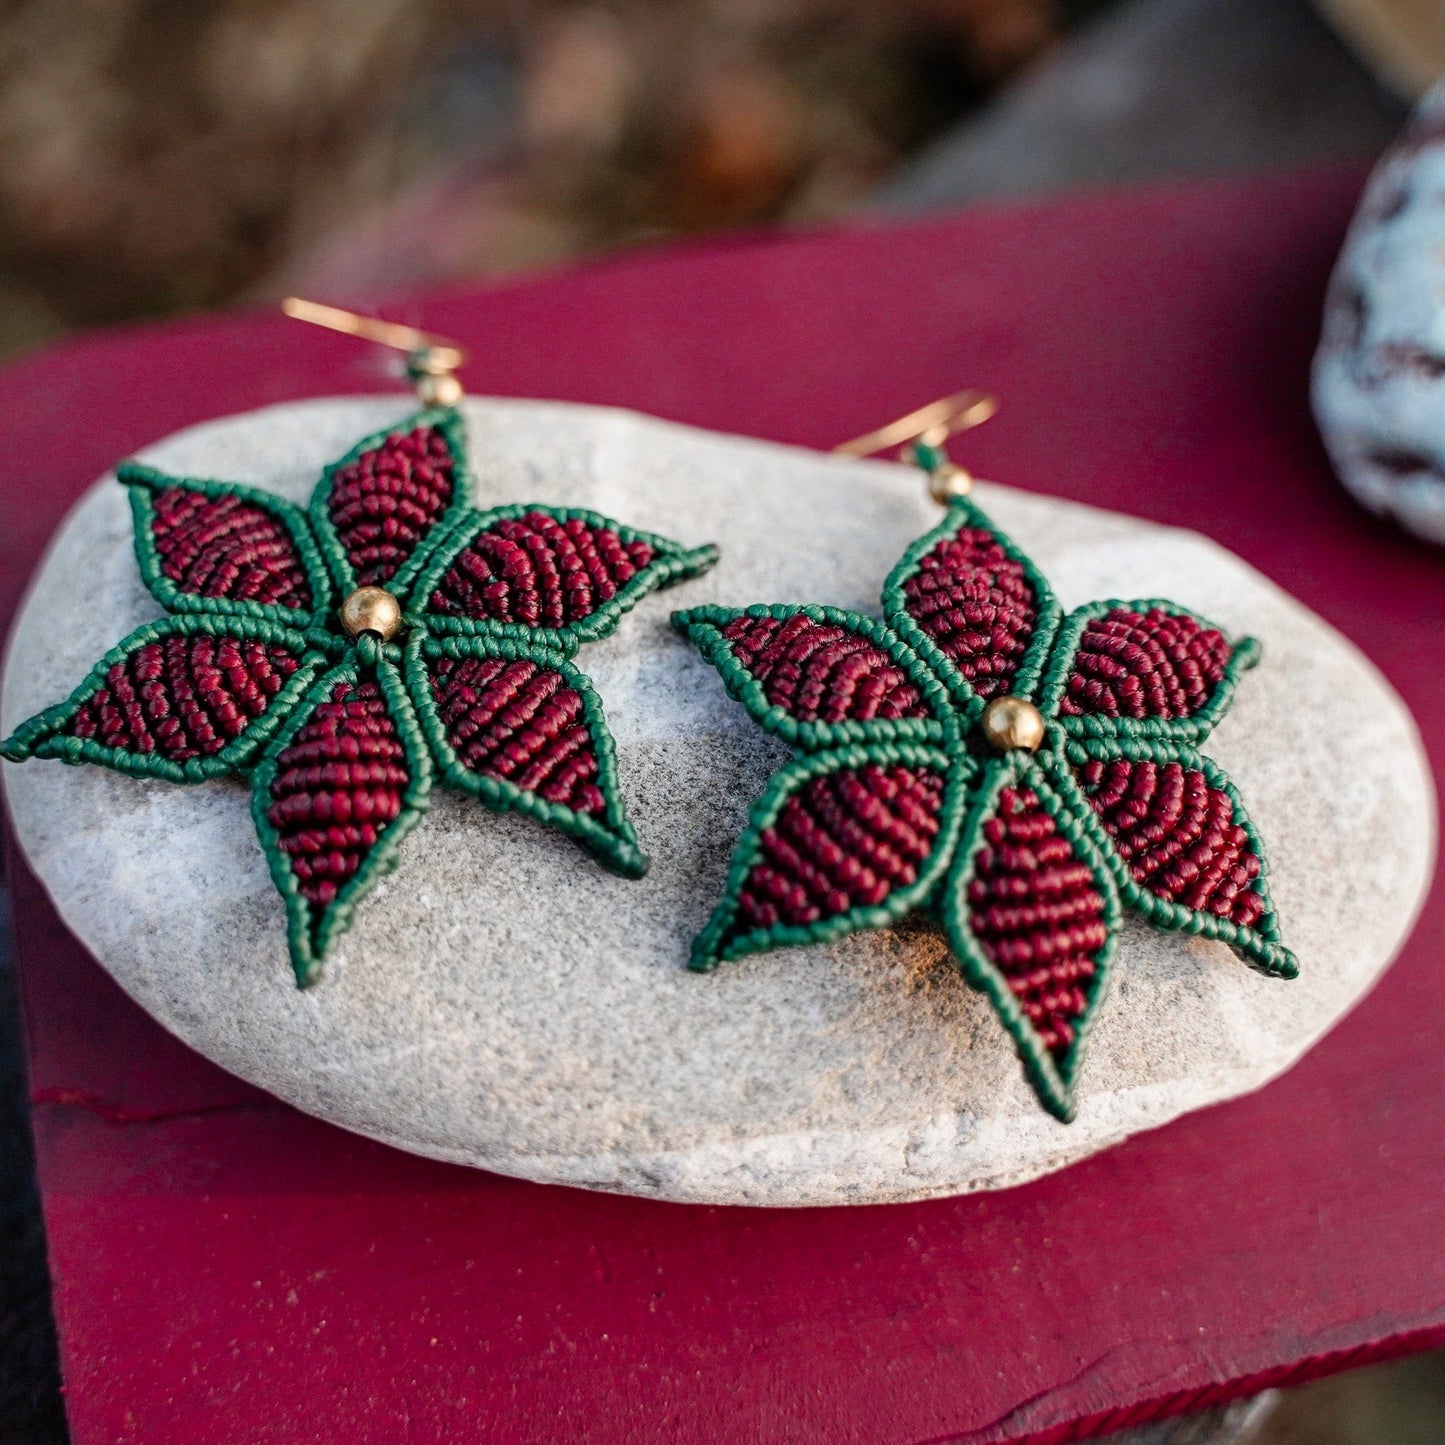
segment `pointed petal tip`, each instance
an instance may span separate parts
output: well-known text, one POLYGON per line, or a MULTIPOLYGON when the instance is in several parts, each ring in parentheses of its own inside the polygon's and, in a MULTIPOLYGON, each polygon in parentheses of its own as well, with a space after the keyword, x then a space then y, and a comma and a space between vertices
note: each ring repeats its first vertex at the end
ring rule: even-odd
POLYGON ((603 860, 611 870, 623 878, 634 880, 642 879, 650 871, 651 860, 633 840, 618 835, 612 835, 609 840, 610 846, 609 855, 603 860))
POLYGON ((1283 980, 1293 980, 1299 976, 1300 966, 1297 957, 1288 949, 1279 947, 1273 954, 1267 965, 1269 972, 1283 980))
POLYGON ((314 957, 298 957, 293 955, 291 962, 295 979, 296 988, 300 991, 308 990, 320 981, 323 973, 322 959, 314 957))
POLYGON ((1077 1102, 1071 1089, 1066 1087, 1061 1090, 1039 1090, 1039 1098, 1049 1113, 1062 1124, 1071 1124, 1077 1116, 1077 1102))

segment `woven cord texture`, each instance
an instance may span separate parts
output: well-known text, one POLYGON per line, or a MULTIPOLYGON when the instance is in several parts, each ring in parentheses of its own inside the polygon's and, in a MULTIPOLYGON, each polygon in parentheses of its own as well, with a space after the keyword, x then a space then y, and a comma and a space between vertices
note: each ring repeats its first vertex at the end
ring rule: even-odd
POLYGON ((316 908, 324 908, 359 870, 389 824, 401 813, 409 776, 404 748, 377 681, 339 682, 328 700, 319 704, 278 757, 271 788, 270 820, 303 897, 316 908))
POLYGON ((939 832, 944 792, 943 775, 925 768, 869 765, 812 778, 787 800, 774 821, 759 837, 759 857, 739 893, 735 929, 737 933, 780 925, 806 926, 859 907, 880 904, 897 888, 913 883, 939 832))
POLYGON ((590 616, 615 597, 619 590, 654 559, 654 548, 641 540, 626 542, 617 532, 574 517, 563 521, 540 511, 496 522, 470 543, 456 558, 437 584, 429 601, 430 610, 445 615, 556 629, 590 616))
POLYGON ((1085 792, 1135 880, 1157 896, 1228 920, 1244 928, 1255 927, 1265 910, 1265 900, 1255 886, 1263 870, 1245 829, 1236 822, 1233 801, 1225 791, 1210 786, 1203 773, 1172 762, 1113 760, 1084 762, 1077 771, 1085 792))
POLYGON ((161 573, 182 592, 198 596, 271 604, 303 610, 314 605, 310 585, 294 539, 279 518, 262 506, 236 495, 209 495, 186 488, 172 487, 157 491, 153 498, 152 536, 161 573))
POLYGON ((769 616, 741 616, 721 629, 738 661, 761 683, 768 701, 799 721, 839 722, 926 716, 919 692, 903 671, 880 647, 840 626, 800 614, 781 619, 769 616))
POLYGON ((445 513, 456 489, 451 451, 438 428, 422 427, 390 438, 334 472, 327 501, 328 516, 359 584, 383 586, 395 576, 445 513))
POLYGON ((1107 943, 1106 904, 1089 866, 1077 857, 1073 847, 1031 789, 1003 788, 995 814, 986 821, 968 892, 971 930, 987 957, 1001 973, 1044 1046, 1057 1057, 1065 1055, 1075 1040, 1075 1022, 1087 1011, 1090 989, 1097 970, 1094 956, 1107 943))
POLYGON ((988 699, 1008 692, 1026 653, 1037 622, 1038 604, 1024 564, 1010 556, 992 533, 982 528, 963 528, 922 558, 918 570, 903 583, 906 611, 954 663, 979 695, 988 699))
POLYGON ((481 775, 501 779, 552 802, 591 816, 605 813, 605 799, 598 784, 599 764, 586 717, 583 697, 558 672, 526 659, 441 657, 431 665, 433 693, 448 742, 466 768, 481 775))
POLYGON ((1144 613, 1118 608, 1090 621, 1082 633, 1059 711, 1065 715, 1100 714, 1111 717, 1176 719, 1189 717, 1203 708, 1224 678, 1232 649, 1221 632, 1205 627, 1191 617, 1154 608, 1144 613))
POLYGON ((65 730, 69 735, 135 754, 155 755, 177 763, 218 753, 266 710, 300 663, 286 649, 262 642, 203 635, 168 637, 150 641, 110 668, 102 684, 77 710, 65 730))

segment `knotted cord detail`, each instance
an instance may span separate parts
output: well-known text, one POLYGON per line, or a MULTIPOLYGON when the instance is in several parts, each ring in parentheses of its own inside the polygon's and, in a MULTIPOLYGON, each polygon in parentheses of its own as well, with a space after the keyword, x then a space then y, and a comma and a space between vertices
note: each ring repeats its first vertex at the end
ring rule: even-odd
POLYGON ((1057 1059, 1065 1055, 1075 1041, 1077 1021, 1086 1013, 1097 968, 1095 956, 1107 943, 1106 902, 1088 865, 1081 860, 1033 789, 1012 787, 1001 790, 996 811, 983 825, 984 846, 977 853, 967 891, 970 928, 986 956, 1000 972, 1041 1042, 1057 1059))
POLYGON ((1255 885, 1263 870, 1246 829, 1236 821, 1234 802, 1224 790, 1211 786, 1203 773, 1178 764, 1120 760, 1083 762, 1076 771, 1086 794, 1134 879, 1158 897, 1223 918, 1243 928, 1256 927, 1265 911, 1265 900, 1255 885))
POLYGON ((720 629, 739 663, 760 682, 769 702, 798 721, 834 722, 926 716, 919 691, 900 666, 875 644, 837 624, 821 622, 803 613, 788 617, 740 616, 720 629))
POLYGON ((458 555, 436 585, 428 604, 433 612, 480 621, 490 620, 557 629, 593 615, 656 556, 653 546, 642 540, 625 541, 616 531, 576 518, 561 519, 539 511, 493 523, 458 555))
POLYGON ((101 686, 79 705, 65 730, 66 734, 130 753, 157 756, 179 764, 218 753, 266 710, 300 662, 283 647, 260 641, 208 635, 176 635, 150 641, 110 667, 101 686))

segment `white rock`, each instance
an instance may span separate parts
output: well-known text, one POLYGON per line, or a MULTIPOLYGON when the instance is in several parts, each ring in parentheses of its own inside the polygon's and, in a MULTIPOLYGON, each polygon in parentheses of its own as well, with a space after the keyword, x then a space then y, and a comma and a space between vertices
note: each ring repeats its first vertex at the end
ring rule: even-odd
POLYGON ((1322 338, 1314 364, 1313 401, 1321 433, 1342 480, 1360 502, 1433 542, 1445 545, 1445 86, 1428 92, 1399 142, 1385 155, 1370 179, 1330 283, 1322 338))
MULTIPOLYGON (((532 1178, 683 1200, 783 1205, 899 1200, 1016 1184, 1188 1111, 1258 1087, 1288 1067, 1362 995, 1402 942, 1430 874, 1434 795, 1410 717, 1372 667, 1341 637, 1248 567, 1200 536, 986 484, 980 500, 1043 566, 1067 607, 1101 596, 1168 596, 1266 644, 1208 749, 1238 783, 1268 844, 1281 923, 1304 971, 1294 983, 1259 976, 1222 946, 1128 923, 1083 1074, 1077 1122, 1061 1126, 1041 1110, 991 1009, 945 966, 942 940, 921 922, 820 947, 748 958, 704 977, 685 971, 688 941, 709 915, 748 807, 785 751, 726 699, 716 674, 666 623, 671 605, 815 600, 875 612, 882 579, 905 545, 937 518, 907 473, 603 411, 528 402, 469 402, 480 501, 542 500, 586 506, 688 543, 720 542, 724 558, 713 574, 642 603, 611 640, 582 649, 617 738, 623 788, 654 869, 639 883, 614 878, 562 836, 443 791, 404 845, 400 867, 366 899, 317 988, 298 993, 287 961, 281 909, 253 834, 242 784, 184 788, 45 761, 5 769, 20 840, 65 920, 127 991, 174 1033, 221 1065, 317 1116, 409 1150, 532 1178)), ((105 649, 157 610, 138 580, 123 489, 107 478, 90 491, 59 533, 16 630, 3 699, 5 729, 67 693, 105 649)), ((152 447, 145 460, 178 472, 244 480, 302 500, 322 464, 408 409, 403 400, 311 401, 209 424, 152 447)))

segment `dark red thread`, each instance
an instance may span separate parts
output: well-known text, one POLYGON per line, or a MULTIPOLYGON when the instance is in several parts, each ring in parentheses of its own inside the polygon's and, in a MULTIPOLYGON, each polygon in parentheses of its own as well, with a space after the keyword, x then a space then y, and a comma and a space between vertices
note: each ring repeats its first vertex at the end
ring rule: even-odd
POLYGON ((328 700, 319 704, 278 757, 270 788, 269 821, 276 830, 278 847, 288 858, 302 896, 319 909, 332 902, 345 883, 355 876, 387 827, 400 815, 409 778, 406 753, 377 682, 337 683, 328 700))
POLYGON ((481 775, 503 779, 548 801, 588 815, 602 815, 606 802, 597 782, 600 766, 586 718, 583 698, 558 672, 526 660, 486 658, 453 659, 443 657, 433 664, 432 684, 438 712, 448 740, 466 767, 481 775))
POLYGON ((430 600, 431 609, 441 614, 554 628, 591 616, 654 558, 654 548, 642 541, 625 542, 613 529, 594 526, 579 518, 562 521, 541 512, 494 523, 462 551, 439 581, 430 600))
POLYGON ((1086 793, 1136 881, 1161 898, 1223 918, 1245 928, 1256 926, 1265 909, 1265 900, 1255 885, 1263 870, 1245 829, 1236 822, 1233 802, 1225 791, 1210 786, 1203 772, 1174 763, 1116 760, 1084 763, 1077 771, 1086 793))
POLYGON ((296 543, 285 525, 268 509, 234 495, 212 495, 173 486, 153 492, 153 519, 151 533, 162 575, 184 593, 197 596, 242 600, 307 610, 314 604, 309 583, 296 543))
POLYGON ((1144 613, 1118 608, 1090 621, 1081 635, 1060 712, 1073 715, 1092 713, 1113 717, 1177 719, 1192 716, 1206 705, 1224 677, 1232 649, 1219 631, 1203 626, 1190 617, 1153 608, 1144 613))
POLYGON ((925 716, 920 694, 901 669, 880 647, 840 626, 818 621, 802 613, 782 619, 769 616, 740 616, 722 629, 738 661, 762 684, 767 700, 799 721, 838 722, 925 716))
POLYGON ((334 473, 327 501, 328 515, 359 585, 384 585, 392 579, 447 510, 455 489, 454 463, 444 435, 435 427, 422 427, 402 435, 390 437, 334 473))
POLYGON ((180 636, 150 641, 110 668, 101 686, 81 704, 66 729, 69 735, 135 754, 155 755, 178 763, 217 754, 265 710, 299 665, 298 660, 278 645, 208 635, 180 636))
POLYGON ((983 826, 983 845, 976 854, 974 876, 968 886, 970 926, 984 953, 1000 972, 1044 1045, 1057 1057, 1066 1053, 1076 1038, 1076 1021, 1085 1013, 1097 967, 1094 957, 1106 943, 1105 900, 1088 865, 1082 862, 1032 789, 1003 789, 995 813, 983 826))
POLYGON ((906 611, 956 665, 978 694, 986 699, 1009 692, 1037 623, 1037 600, 1022 563, 1009 556, 992 533, 982 528, 963 528, 929 552, 903 586, 906 611))
POLYGON ((877 906, 897 888, 911 884, 931 851, 940 826, 944 782, 941 775, 925 768, 865 766, 813 778, 787 800, 772 825, 760 834, 760 856, 739 892, 735 933, 783 925, 806 926, 862 906, 877 906))

